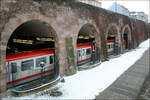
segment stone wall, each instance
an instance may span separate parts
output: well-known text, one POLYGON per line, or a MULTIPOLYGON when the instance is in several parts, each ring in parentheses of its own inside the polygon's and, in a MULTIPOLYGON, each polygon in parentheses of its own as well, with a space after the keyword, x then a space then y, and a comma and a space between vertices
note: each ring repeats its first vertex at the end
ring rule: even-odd
MULTIPOLYGON (((60 68, 60 75, 64 75, 68 73, 68 69, 70 64, 68 64, 68 53, 66 47, 66 38, 72 38, 73 44, 74 49, 73 47, 72 53, 76 54, 76 43, 79 31, 86 24, 90 24, 94 26, 98 34, 96 35, 98 36, 97 41, 98 46, 100 49, 100 56, 102 61, 106 60, 107 56, 106 47, 106 42, 105 37, 109 29, 108 27, 114 25, 118 31, 119 41, 121 45, 122 37, 121 39, 121 34, 123 34, 124 27, 126 27, 130 30, 131 38, 130 36, 132 43, 133 41, 134 48, 141 42, 150 37, 150 25, 147 24, 141 21, 134 19, 130 19, 129 17, 118 14, 108 11, 105 10, 101 8, 97 8, 92 6, 76 2, 73 1, 75 0, 70 0, 69 2, 66 0, 0 0, 0 34, 0 95, 3 96, 5 95, 6 87, 6 65, 5 67, 6 59, 6 49, 8 41, 13 32, 17 27, 26 22, 32 20, 37 20, 42 21, 47 23, 53 28, 56 33, 56 52, 58 56, 60 68)), ((77 57, 75 54, 74 61, 76 62, 77 57)))

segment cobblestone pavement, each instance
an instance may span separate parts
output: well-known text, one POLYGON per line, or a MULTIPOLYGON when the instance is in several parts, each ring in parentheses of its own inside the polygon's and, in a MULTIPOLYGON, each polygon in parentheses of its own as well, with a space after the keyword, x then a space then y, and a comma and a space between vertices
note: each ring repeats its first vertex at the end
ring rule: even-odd
POLYGON ((143 87, 142 87, 140 92, 138 96, 137 95, 137 100, 150 100, 150 74, 149 74, 146 80, 143 85, 143 87))

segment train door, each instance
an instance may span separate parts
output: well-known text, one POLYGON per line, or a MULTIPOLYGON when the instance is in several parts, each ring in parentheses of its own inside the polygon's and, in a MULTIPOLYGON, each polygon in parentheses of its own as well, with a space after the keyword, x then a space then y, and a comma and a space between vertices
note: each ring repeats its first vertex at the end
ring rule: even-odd
POLYGON ((91 58, 91 52, 92 54, 91 48, 87 48, 86 50, 86 54, 87 58, 91 58))
POLYGON ((78 49, 77 52, 77 61, 81 61, 82 60, 81 49, 78 49))
POLYGON ((94 41, 92 44, 93 44, 91 48, 92 48, 91 56, 92 54, 91 59, 94 65, 94 63, 95 63, 97 59, 95 58, 99 58, 96 56, 98 56, 96 48, 94 41))
POLYGON ((112 51, 114 52, 114 43, 112 43, 111 46, 112 51))
POLYGON ((54 58, 54 62, 53 62, 54 64, 53 68, 54 66, 54 72, 56 73, 55 76, 56 78, 59 74, 59 66, 58 57, 55 52, 53 56, 54 58))
POLYGON ((8 85, 16 86, 18 84, 13 83, 16 79, 17 81, 19 71, 17 67, 18 65, 19 67, 19 61, 18 63, 14 62, 9 62, 5 65, 7 66, 7 73, 8 77, 7 75, 8 78, 7 79, 8 85))
POLYGON ((82 53, 82 60, 85 60, 86 58, 86 48, 82 48, 81 52, 82 51, 81 55, 82 53))
POLYGON ((7 79, 7 83, 11 81, 12 81, 12 76, 10 72, 10 66, 9 62, 6 62, 6 67, 7 65, 6 71, 7 79))

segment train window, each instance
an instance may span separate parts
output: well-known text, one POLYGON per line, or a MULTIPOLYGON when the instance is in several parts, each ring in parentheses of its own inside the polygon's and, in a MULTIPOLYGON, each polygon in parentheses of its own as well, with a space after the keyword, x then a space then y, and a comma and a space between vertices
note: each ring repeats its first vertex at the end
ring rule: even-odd
POLYGON ((91 48, 88 48, 86 51, 86 55, 90 55, 91 53, 91 48))
POLYGON ((46 65, 47 61, 46 63, 46 57, 44 57, 36 59, 36 67, 41 67, 40 64, 42 62, 44 62, 46 65))
POLYGON ((80 54, 80 50, 77 51, 78 53, 79 58, 81 55, 80 54))
POLYGON ((50 59, 50 64, 53 64, 54 61, 53 56, 50 56, 49 61, 50 59))
POLYGON ((114 49, 114 44, 112 46, 114 49))
POLYGON ((17 71, 17 63, 11 63, 11 65, 12 71, 11 69, 12 73, 16 73, 17 71))
POLYGON ((111 49, 111 44, 109 44, 109 49, 111 49))
POLYGON ((110 49, 110 44, 107 44, 107 49, 110 49))
POLYGON ((21 71, 23 71, 30 70, 32 66, 33 68, 34 64, 33 60, 25 60, 27 61, 23 61, 21 65, 21 71))
POLYGON ((111 48, 113 48, 113 44, 111 44, 111 48))
POLYGON ((85 49, 82 50, 82 54, 84 57, 85 53, 85 49))
POLYGON ((6 67, 7 65, 6 69, 7 67, 6 71, 8 74, 9 69, 8 71, 9 67, 9 66, 6 62, 6 67))

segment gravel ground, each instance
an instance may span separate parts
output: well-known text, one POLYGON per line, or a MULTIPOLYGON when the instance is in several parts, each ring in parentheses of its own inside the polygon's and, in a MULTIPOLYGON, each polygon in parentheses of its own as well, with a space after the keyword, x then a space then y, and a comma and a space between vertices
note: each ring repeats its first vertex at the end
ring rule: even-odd
POLYGON ((143 87, 142 87, 140 92, 137 98, 137 100, 150 100, 150 74, 149 74, 143 85, 143 87))

